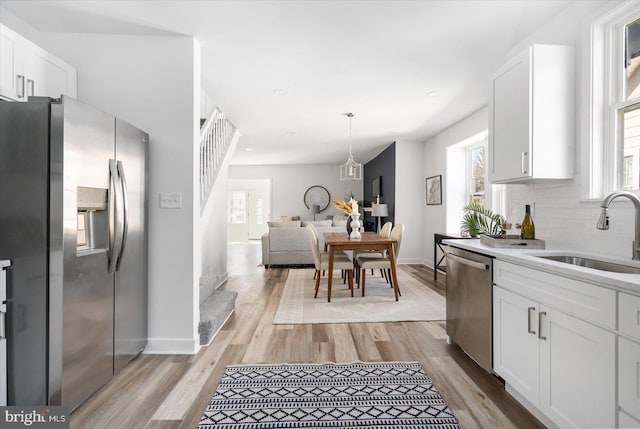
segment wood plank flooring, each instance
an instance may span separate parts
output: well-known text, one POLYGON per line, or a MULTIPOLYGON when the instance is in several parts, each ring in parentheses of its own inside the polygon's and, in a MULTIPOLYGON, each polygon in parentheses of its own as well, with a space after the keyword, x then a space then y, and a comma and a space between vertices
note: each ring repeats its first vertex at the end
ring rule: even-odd
MULTIPOLYGON (((141 355, 110 382, 71 415, 71 428, 84 429, 138 428, 149 429, 195 428, 227 365, 259 363, 280 363, 378 361, 419 361, 464 428, 545 428, 541 423, 506 393, 500 381, 480 368, 456 346, 446 345, 445 321, 426 322, 364 323, 308 325, 271 325, 288 273, 287 269, 266 269, 258 266, 260 259, 260 243, 229 245, 229 280, 222 288, 239 292, 235 312, 209 346, 201 349, 197 355, 141 355)), ((444 295, 444 277, 434 284, 432 271, 424 266, 402 265, 400 275, 410 275, 422 281, 427 286, 444 295)))

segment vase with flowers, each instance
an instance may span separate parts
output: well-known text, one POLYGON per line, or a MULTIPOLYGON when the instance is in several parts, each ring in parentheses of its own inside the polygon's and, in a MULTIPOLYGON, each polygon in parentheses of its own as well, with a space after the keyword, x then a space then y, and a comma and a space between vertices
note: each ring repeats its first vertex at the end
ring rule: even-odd
POLYGON ((348 202, 345 203, 344 201, 334 200, 331 202, 348 215, 350 219, 347 222, 347 231, 351 239, 358 239, 362 237, 359 230, 361 225, 359 220, 360 212, 359 214, 358 202, 354 198, 350 198, 348 202))

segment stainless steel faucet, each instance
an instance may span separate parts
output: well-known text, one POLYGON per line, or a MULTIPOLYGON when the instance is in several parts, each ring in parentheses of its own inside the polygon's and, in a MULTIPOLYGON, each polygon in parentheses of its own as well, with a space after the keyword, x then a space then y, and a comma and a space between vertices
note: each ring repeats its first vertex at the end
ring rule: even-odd
POLYGON ((596 228, 602 230, 609 230, 609 217, 607 213, 607 210, 612 200, 618 197, 626 197, 635 205, 635 232, 633 244, 633 253, 632 260, 640 260, 640 198, 631 192, 621 191, 612 193, 605 198, 601 205, 602 209, 602 212, 597 223, 596 228))

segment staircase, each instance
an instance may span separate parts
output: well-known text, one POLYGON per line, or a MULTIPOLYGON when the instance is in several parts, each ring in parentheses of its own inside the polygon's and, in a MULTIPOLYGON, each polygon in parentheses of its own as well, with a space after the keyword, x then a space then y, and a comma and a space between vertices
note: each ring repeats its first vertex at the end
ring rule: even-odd
POLYGON ((200 187, 201 191, 200 200, 201 214, 206 206, 208 198, 221 166, 227 154, 237 128, 231 122, 227 120, 224 114, 216 107, 213 112, 201 127, 200 144, 200 187))
MULTIPOLYGON (((201 217, 204 213, 211 191, 236 133, 236 128, 219 109, 215 108, 212 114, 205 121, 201 120, 200 151, 200 197, 201 217)), ((234 311, 237 292, 219 291, 214 289, 226 280, 226 273, 224 278, 201 276, 199 293, 200 297, 200 319, 198 329, 200 340, 200 345, 208 345, 225 322, 234 311)))
POLYGON ((225 291, 212 291, 208 296, 202 293, 202 288, 201 286, 200 315, 200 320, 198 328, 198 332, 200 337, 200 345, 204 346, 209 344, 226 321, 234 311, 237 292, 225 291), (203 301, 203 296, 207 297, 203 301))

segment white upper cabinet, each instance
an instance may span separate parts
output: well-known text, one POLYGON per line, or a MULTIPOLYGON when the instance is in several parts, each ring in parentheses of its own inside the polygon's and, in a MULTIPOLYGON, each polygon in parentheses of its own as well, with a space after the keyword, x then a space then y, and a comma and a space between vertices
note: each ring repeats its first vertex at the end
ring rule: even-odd
POLYGON ((0 94, 2 98, 18 101, 26 101, 30 95, 58 98, 63 94, 77 98, 77 72, 73 67, 46 51, 4 25, 0 24, 0 94))
POLYGON ((573 47, 554 45, 533 45, 514 58, 492 76, 489 115, 489 180, 494 183, 523 182, 532 179, 567 179, 573 177, 575 120, 575 71, 573 47))

